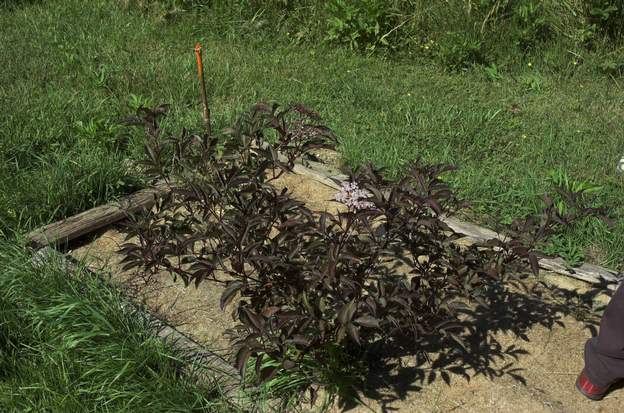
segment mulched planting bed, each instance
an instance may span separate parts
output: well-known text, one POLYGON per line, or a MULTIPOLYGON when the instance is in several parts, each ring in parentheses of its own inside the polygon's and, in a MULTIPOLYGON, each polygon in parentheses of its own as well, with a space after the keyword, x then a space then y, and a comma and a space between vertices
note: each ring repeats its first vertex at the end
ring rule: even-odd
MULTIPOLYGON (((467 369, 470 381, 460 375, 465 361, 459 358, 443 360, 436 357, 434 348, 428 362, 422 362, 412 354, 380 354, 380 359, 373 362, 373 372, 362 399, 375 411, 428 412, 435 411, 496 412, 565 412, 584 411, 619 412, 624 404, 624 391, 613 391, 600 404, 586 400, 574 389, 574 382, 583 365, 583 345, 593 332, 572 316, 553 313, 539 303, 528 304, 532 300, 519 292, 514 296, 519 308, 504 308, 483 316, 483 323, 493 330, 495 341, 481 351, 489 351, 492 357, 502 355, 481 372, 467 369), (440 367, 450 373, 440 375, 440 367), (445 383, 450 378, 450 386, 445 383)), ((120 262, 123 256, 116 252, 127 236, 122 225, 106 228, 70 247, 68 254, 84 262, 92 269, 109 274, 111 283, 123 286, 135 302, 144 304, 149 311, 174 326, 181 332, 227 358, 231 355, 229 342, 222 332, 236 324, 229 308, 223 311, 218 307, 223 287, 209 282, 187 287, 179 280, 174 282, 170 274, 163 272, 148 276, 136 270, 123 271, 120 262)), ((334 211, 343 207, 332 201, 337 191, 307 176, 288 174, 279 179, 275 186, 288 187, 294 197, 303 201, 314 211, 334 211)), ((590 290, 586 283, 543 271, 539 277, 561 289, 581 293, 590 290)), ((607 295, 599 295, 596 300, 607 302, 607 295)), ((360 406, 351 411, 371 411, 360 406)))

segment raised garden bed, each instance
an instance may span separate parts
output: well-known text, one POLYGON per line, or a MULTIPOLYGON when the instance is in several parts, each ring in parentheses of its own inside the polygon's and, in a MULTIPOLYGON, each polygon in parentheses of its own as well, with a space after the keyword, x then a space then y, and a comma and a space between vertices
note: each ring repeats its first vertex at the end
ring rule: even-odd
MULTIPOLYGON (((153 205, 155 196, 163 192, 167 186, 162 183, 158 183, 152 188, 143 190, 122 199, 117 203, 100 206, 57 222, 49 224, 31 232, 28 236, 31 247, 35 249, 50 245, 63 245, 77 238, 113 224, 127 218, 127 213, 148 209, 153 205)), ((588 283, 601 285, 612 290, 616 288, 622 276, 616 271, 589 263, 584 263, 577 267, 572 267, 566 264, 562 258, 543 258, 538 260, 540 268, 561 275, 584 281, 588 283)), ((322 162, 308 160, 294 166, 293 173, 307 177, 305 182, 315 182, 336 191, 340 190, 341 182, 346 181, 347 176, 339 172, 335 165, 322 162)), ((490 229, 452 217, 444 217, 443 220, 455 231, 465 235, 465 242, 480 242, 495 238, 504 239, 505 237, 490 229)), ((322 200, 327 203, 333 197, 333 193, 330 198, 322 200)), ((298 190, 294 185, 290 190, 298 190)), ((315 205, 311 205, 311 209, 315 209, 315 205)), ((335 161, 335 157, 328 157, 335 161)), ((308 200, 307 202, 321 202, 308 200)), ((300 181, 299 186, 304 183, 300 181)))
MULTIPOLYGON (((494 325, 496 343, 486 350, 501 358, 467 382, 461 376, 461 360, 436 360, 434 355, 430 363, 422 363, 412 354, 389 358, 378 364, 378 373, 364 392, 364 400, 375 412, 389 409, 406 412, 429 411, 581 411, 587 409, 587 402, 574 391, 573 382, 582 365, 582 351, 585 340, 591 336, 591 331, 569 314, 556 314, 518 293, 517 308, 508 313, 502 312, 499 321, 495 311, 482 321, 494 325), (507 320, 521 326, 504 326, 504 317, 513 316, 507 320), (451 387, 444 382, 451 379, 451 387)), ((62 244, 67 255, 88 265, 90 269, 110 276, 109 281, 126 289, 132 301, 143 306, 155 320, 163 320, 160 329, 164 338, 177 340, 186 347, 191 347, 206 360, 206 354, 212 355, 212 363, 222 367, 219 380, 232 384, 240 379, 235 370, 228 367, 229 344, 222 331, 234 325, 231 315, 221 310, 219 304, 222 288, 208 283, 186 288, 179 282, 174 282, 169 274, 162 272, 148 277, 135 270, 123 271, 119 262, 123 257, 117 252, 125 237, 123 226, 116 225, 125 217, 124 208, 131 204, 137 209, 151 205, 154 191, 149 190, 124 200, 122 209, 112 205, 100 207, 44 228, 32 234, 33 245, 62 244)), ((304 200, 311 209, 319 211, 340 208, 339 204, 332 201, 342 177, 326 165, 308 162, 306 166, 298 165, 292 173, 281 178, 275 185, 288 187, 296 198, 304 200)), ((616 277, 611 271, 587 265, 572 272, 556 260, 540 260, 541 267, 557 272, 546 272, 541 275, 547 282, 577 293, 590 292, 591 286, 572 277, 592 282, 604 280, 613 281, 616 277)), ((467 235, 463 243, 496 236, 492 232, 469 223, 446 219, 454 229, 467 235)), ((616 393, 601 403, 602 411, 617 411, 623 397, 616 393)), ((234 402, 241 405, 235 391, 230 391, 234 402)), ((607 295, 597 295, 595 300, 608 301, 607 295)), ((464 373, 471 375, 477 372, 468 370, 464 373)))

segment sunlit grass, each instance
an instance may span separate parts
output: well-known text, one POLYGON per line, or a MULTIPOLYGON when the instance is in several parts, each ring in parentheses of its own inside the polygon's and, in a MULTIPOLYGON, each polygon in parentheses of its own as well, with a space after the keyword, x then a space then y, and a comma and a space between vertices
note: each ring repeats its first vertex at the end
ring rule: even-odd
MULTIPOLYGON (((582 66, 562 73, 553 69, 551 55, 534 53, 529 62, 499 67, 494 78, 480 65, 461 73, 449 73, 431 63, 361 55, 350 51, 317 46, 291 44, 288 39, 266 38, 263 31, 255 34, 241 21, 213 26, 214 15, 183 13, 167 18, 121 7, 115 2, 100 0, 85 6, 81 1, 25 2, 14 10, 0 12, 1 55, 11 62, 0 74, 0 102, 2 106, 0 136, 0 227, 6 234, 16 228, 23 230, 72 214, 133 190, 136 186, 126 167, 126 160, 141 157, 141 131, 129 133, 115 125, 118 119, 131 113, 137 101, 173 104, 167 124, 175 130, 183 126, 200 128, 201 119, 192 48, 195 41, 202 41, 207 51, 206 71, 209 78, 209 95, 216 127, 225 126, 238 112, 258 100, 301 101, 317 109, 340 137, 343 160, 354 167, 370 161, 398 172, 403 164, 418 157, 430 162, 455 162, 461 169, 449 179, 487 224, 490 215, 506 220, 537 210, 541 193, 548 190, 548 173, 560 167, 577 179, 604 186, 600 202, 611 208, 616 219, 623 213, 619 201, 623 178, 615 173, 615 164, 624 150, 619 109, 624 101, 621 80, 599 75, 582 66)), ((620 266, 624 255, 624 234, 620 218, 618 227, 609 232, 600 225, 567 234, 579 245, 603 251, 594 257, 604 265, 620 266)))
POLYGON ((42 268, 34 269, 28 255, 18 248, 3 241, 0 245, 0 262, 4 270, 0 276, 0 412, 44 411, 62 412, 108 411, 112 412, 165 411, 169 412, 230 411, 216 388, 193 383, 181 372, 183 353, 164 343, 152 332, 146 322, 127 306, 123 295, 92 278, 69 273, 57 263, 51 262, 42 268))

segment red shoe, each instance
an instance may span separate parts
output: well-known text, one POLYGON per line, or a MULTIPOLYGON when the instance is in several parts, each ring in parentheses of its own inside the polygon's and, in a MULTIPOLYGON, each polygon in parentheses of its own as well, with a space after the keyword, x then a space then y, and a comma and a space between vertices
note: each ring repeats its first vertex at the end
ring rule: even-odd
POLYGON ((604 387, 600 387, 596 386, 590 382, 583 370, 578 377, 576 381, 576 387, 583 395, 592 400, 598 401, 602 399, 610 388, 610 384, 604 387))

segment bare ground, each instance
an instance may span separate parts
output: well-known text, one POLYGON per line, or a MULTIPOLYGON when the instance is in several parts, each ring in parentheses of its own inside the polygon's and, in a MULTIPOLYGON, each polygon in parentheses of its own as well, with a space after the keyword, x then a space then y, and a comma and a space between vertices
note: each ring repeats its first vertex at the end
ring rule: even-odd
MULTIPOLYGON (((574 388, 575 377, 583 366, 583 344, 592 334, 585 324, 565 312, 552 312, 540 303, 530 301, 520 294, 510 302, 519 303, 517 307, 501 309, 502 313, 484 314, 484 328, 492 328, 495 339, 477 358, 494 358, 487 366, 477 362, 465 370, 470 380, 461 375, 449 373, 450 385, 446 384, 440 372, 462 363, 460 359, 448 360, 432 359, 428 362, 416 361, 416 357, 403 355, 391 361, 380 361, 377 375, 372 379, 370 388, 366 389, 363 398, 370 408, 356 407, 351 411, 427 412, 624 412, 624 390, 613 390, 602 402, 591 402, 580 395, 574 388), (512 314, 511 318, 500 321, 503 314, 512 314)), ((113 283, 126 287, 134 300, 144 303, 150 310, 199 342, 207 345, 210 349, 227 353, 229 348, 227 339, 223 337, 223 331, 235 324, 228 309, 221 311, 218 305, 222 287, 207 283, 186 288, 180 280, 174 282, 169 274, 159 273, 148 278, 136 272, 121 271, 120 256, 116 251, 126 236, 119 228, 110 228, 83 245, 68 252, 73 256, 86 262, 89 267, 109 273, 113 283)), ((329 201, 334 197, 334 190, 302 176, 290 175, 283 178, 278 186, 287 186, 297 198, 304 200, 312 210, 335 210, 338 205, 329 201)), ((544 274, 544 280, 564 291, 580 293, 589 291, 587 284, 553 274, 544 274)), ((596 299, 606 304, 608 297, 600 294, 596 299)))

